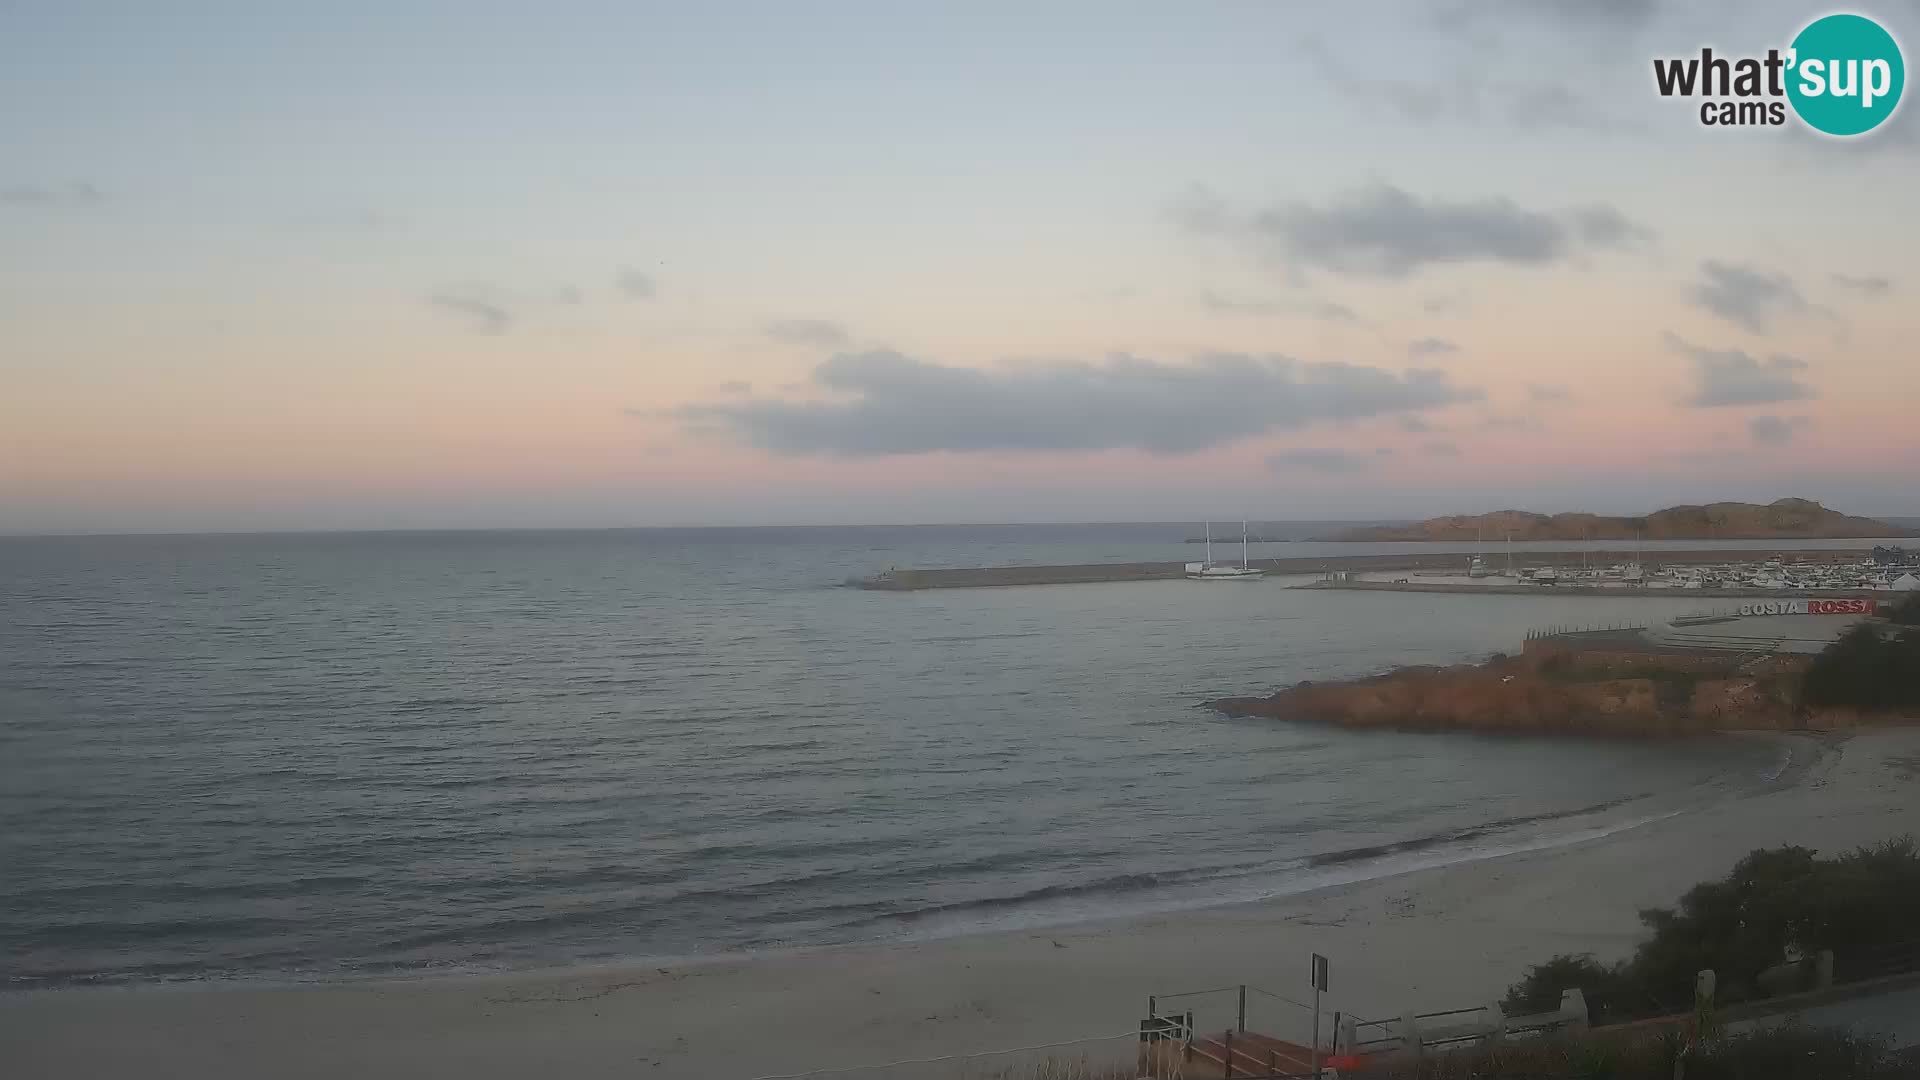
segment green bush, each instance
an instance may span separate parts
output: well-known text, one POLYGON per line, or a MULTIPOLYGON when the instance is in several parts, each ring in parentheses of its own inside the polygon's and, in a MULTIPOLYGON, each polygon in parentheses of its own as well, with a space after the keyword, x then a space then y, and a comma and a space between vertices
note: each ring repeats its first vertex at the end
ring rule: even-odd
POLYGON ((1598 962, 1592 954, 1561 954, 1528 970, 1520 981, 1511 986, 1500 1006, 1507 1016, 1522 1016, 1550 1012, 1559 1009, 1563 991, 1579 988, 1587 1004, 1593 1022, 1602 1023, 1631 1018, 1634 990, 1621 964, 1610 968, 1598 962))
POLYGON ((1893 604, 1889 617, 1891 622, 1902 625, 1920 625, 1920 591, 1907 595, 1893 604))
POLYGON ((1852 628, 1814 658, 1803 679, 1803 695, 1807 705, 1834 705, 1878 709, 1920 706, 1920 631, 1906 630, 1884 635, 1874 624, 1863 623, 1852 628))
POLYGON ((1685 1012, 1691 1007, 1695 975, 1704 968, 1716 971, 1719 1002, 1738 1001, 1757 994, 1761 973, 1796 956, 1807 957, 1829 948, 1842 958, 1920 942, 1920 851, 1906 837, 1825 859, 1800 846, 1754 850, 1723 879, 1693 886, 1674 908, 1649 909, 1639 914, 1650 934, 1630 959, 1609 969, 1590 955, 1560 955, 1529 969, 1510 989, 1502 1007, 1511 1014, 1545 1012, 1557 1007, 1563 989, 1581 988, 1596 1022, 1685 1012))

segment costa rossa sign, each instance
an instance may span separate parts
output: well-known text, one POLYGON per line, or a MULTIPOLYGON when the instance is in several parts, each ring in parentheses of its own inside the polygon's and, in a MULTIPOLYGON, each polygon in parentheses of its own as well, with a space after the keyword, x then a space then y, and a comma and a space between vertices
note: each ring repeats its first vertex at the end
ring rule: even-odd
POLYGON ((1874 600, 1862 598, 1843 598, 1838 599, 1784 600, 1764 601, 1741 605, 1738 613, 1743 616, 1785 614, 1871 614, 1874 609, 1874 600))

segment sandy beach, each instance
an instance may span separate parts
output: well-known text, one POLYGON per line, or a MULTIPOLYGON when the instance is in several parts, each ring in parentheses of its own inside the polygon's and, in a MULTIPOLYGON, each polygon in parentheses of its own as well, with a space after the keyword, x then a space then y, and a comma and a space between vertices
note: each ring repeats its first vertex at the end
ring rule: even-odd
MULTIPOLYGON (((1370 1017, 1471 1004, 1497 997, 1527 964, 1569 950, 1624 956, 1638 938, 1637 910, 1672 903, 1689 885, 1723 873, 1753 847, 1794 843, 1832 852, 1920 830, 1920 728, 1896 728, 1831 739, 1791 736, 1792 764, 1765 791, 1570 845, 1423 870, 1269 902, 1138 919, 900 945, 848 947, 729 959, 677 967, 623 966, 559 972, 272 988, 250 985, 39 991, 0 995, 0 1058, 20 1077, 658 1076, 757 1077, 1105 1036, 1111 1039, 1059 1051, 1125 1060, 1148 995, 1246 983, 1305 1000, 1309 952, 1332 958, 1332 988, 1324 1006, 1370 1017)), ((1256 993, 1249 1026, 1293 1035, 1306 1013, 1256 993)), ((1187 1000, 1206 1025, 1232 1016, 1232 994, 1187 1000)), ((865 1072, 859 1075, 937 1076, 966 1071, 945 1063, 865 1072)), ((1007 1058, 970 1062, 975 1076, 1007 1058)))

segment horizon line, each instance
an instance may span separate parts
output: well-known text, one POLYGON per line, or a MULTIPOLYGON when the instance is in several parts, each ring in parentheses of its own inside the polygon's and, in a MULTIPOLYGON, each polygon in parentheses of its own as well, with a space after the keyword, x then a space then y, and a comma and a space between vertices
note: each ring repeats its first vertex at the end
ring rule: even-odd
MULTIPOLYGON (((1028 527, 1190 525, 1231 519, 1174 518, 1170 519, 1013 521, 808 523, 524 526, 495 525, 249 529, 108 530, 48 532, 17 532, 0 530, 0 540, 115 538, 119 539, 166 538, 465 534, 470 533, 563 533, 630 532, 865 529, 1004 528, 1028 527)), ((1495 510, 1474 514, 1447 514, 1424 518, 1376 518, 1244 519, 1251 524, 1276 525, 1408 525, 1444 517, 1473 517, 1505 512, 1538 513, 1534 511, 1495 510)), ((1892 514, 1857 514, 1891 525, 1920 528, 1920 515, 1892 514)), ((1756 537, 1744 539, 1808 540, 1813 539, 1899 540, 1913 537, 1864 535, 1855 537, 1756 537)), ((1457 541, 1322 541, 1326 542, 1449 543, 1457 541)), ((1646 515, 1619 514, 1593 514, 1599 517, 1630 517, 1646 515)), ((1668 539, 1743 539, 1705 537, 1668 539)), ((1595 513, 1588 511, 1570 511, 1564 513, 1595 513)))

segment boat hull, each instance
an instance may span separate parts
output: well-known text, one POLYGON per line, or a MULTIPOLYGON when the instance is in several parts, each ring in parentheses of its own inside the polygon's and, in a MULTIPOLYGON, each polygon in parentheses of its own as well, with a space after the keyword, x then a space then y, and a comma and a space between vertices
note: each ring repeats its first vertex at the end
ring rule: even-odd
POLYGON ((1219 581, 1243 581, 1258 580, 1264 576, 1265 571, 1260 569, 1224 568, 1197 570, 1189 568, 1185 573, 1186 578, 1192 580, 1219 581))

